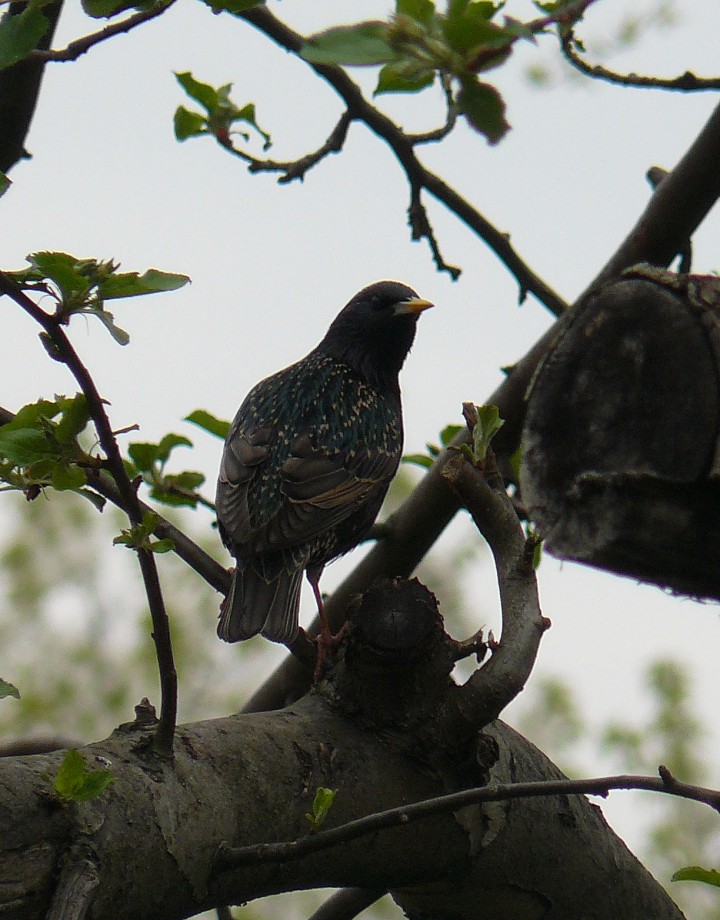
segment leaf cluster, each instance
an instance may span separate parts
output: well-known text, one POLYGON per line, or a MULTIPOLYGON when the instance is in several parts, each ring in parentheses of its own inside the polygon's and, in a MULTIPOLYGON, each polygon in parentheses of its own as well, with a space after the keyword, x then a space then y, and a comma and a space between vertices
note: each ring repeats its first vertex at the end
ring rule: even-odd
MULTIPOLYGON (((120 265, 112 260, 80 259, 63 252, 36 252, 27 256, 30 268, 8 273, 24 290, 39 290, 49 295, 56 302, 55 317, 59 323, 66 324, 72 315, 82 314, 95 316, 104 324, 117 343, 127 345, 130 336, 115 324, 113 314, 105 308, 105 301, 176 290, 188 283, 190 279, 185 275, 149 269, 141 275, 136 272, 118 272, 120 265)), ((44 335, 43 340, 51 355, 55 357, 52 345, 44 335)))
POLYGON ((139 524, 132 525, 127 529, 123 529, 119 535, 113 539, 113 545, 125 545, 128 549, 141 550, 153 553, 162 554, 174 550, 174 542, 168 538, 153 541, 152 536, 158 524, 158 515, 151 511, 147 511, 139 524))
POLYGON ((462 430, 463 426, 456 424, 449 424, 443 428, 439 435, 440 440, 442 447, 436 444, 430 442, 426 443, 427 454, 409 454, 402 457, 404 463, 414 464, 429 469, 433 464, 443 448, 447 448, 455 436, 462 430))
POLYGON ((5 484, 3 488, 23 491, 28 499, 34 499, 47 486, 60 491, 74 491, 87 497, 101 508, 104 501, 85 487, 87 482, 87 469, 100 467, 102 462, 85 451, 78 442, 78 438, 85 430, 90 420, 90 412, 84 395, 79 393, 71 397, 59 395, 52 400, 40 400, 22 407, 11 421, 0 427, 0 480, 5 484))
POLYGON ((87 801, 98 796, 113 782, 115 778, 111 771, 106 769, 88 769, 81 754, 75 749, 70 749, 64 758, 53 780, 53 789, 63 803, 87 801))
POLYGON ((222 145, 231 146, 231 134, 239 134, 247 143, 250 139, 249 133, 232 128, 238 124, 248 125, 263 138, 263 149, 267 150, 271 145, 271 137, 257 123, 254 103, 248 103, 241 107, 236 106, 230 98, 232 82, 216 88, 196 79, 191 72, 175 73, 176 79, 190 98, 200 105, 204 113, 190 110, 183 106, 178 107, 174 116, 174 129, 177 140, 184 141, 191 137, 205 135, 214 136, 222 145))
MULTIPOLYGON (((490 143, 498 142, 510 128, 505 116, 505 103, 496 86, 478 78, 478 74, 495 69, 506 62, 517 39, 533 40, 536 33, 544 30, 544 23, 524 23, 506 16, 499 22, 499 14, 505 3, 486 0, 449 0, 443 13, 438 11, 433 0, 396 0, 395 14, 387 21, 364 21, 352 25, 335 27, 312 36, 303 47, 302 56, 311 63, 353 66, 381 66, 374 93, 416 93, 431 86, 439 74, 454 87, 454 103, 471 127, 485 136, 490 143)), ((561 4, 536 4, 541 10, 559 14, 570 5, 566 2, 561 4)))
POLYGON ((167 505, 196 507, 200 497, 197 491, 205 482, 205 476, 199 471, 183 471, 179 473, 167 473, 165 467, 174 449, 181 446, 192 447, 192 442, 185 436, 168 432, 158 443, 144 442, 132 442, 128 448, 129 459, 124 460, 128 476, 132 479, 139 478, 149 486, 151 498, 167 505))

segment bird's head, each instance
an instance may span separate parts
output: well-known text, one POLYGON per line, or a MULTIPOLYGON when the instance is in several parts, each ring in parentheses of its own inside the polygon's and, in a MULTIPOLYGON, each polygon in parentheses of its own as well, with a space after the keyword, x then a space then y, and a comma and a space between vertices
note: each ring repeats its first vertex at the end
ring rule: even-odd
POLYGON ((421 312, 433 306, 431 302, 421 299, 411 287, 395 281, 380 281, 368 286, 356 294, 336 317, 318 348, 325 353, 348 364, 361 374, 369 384, 378 388, 397 388, 397 377, 414 339, 417 320, 421 312))

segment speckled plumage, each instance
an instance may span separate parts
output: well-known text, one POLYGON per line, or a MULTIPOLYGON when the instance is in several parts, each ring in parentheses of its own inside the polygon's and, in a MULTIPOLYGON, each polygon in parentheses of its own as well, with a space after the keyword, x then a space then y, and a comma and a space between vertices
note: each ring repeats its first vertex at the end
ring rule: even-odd
POLYGON ((397 282, 378 282, 358 293, 336 318, 321 343, 303 359, 258 383, 244 400, 232 424, 224 450, 217 490, 217 513, 222 538, 238 562, 231 588, 221 610, 218 634, 227 641, 239 641, 261 632, 272 640, 290 643, 297 633, 300 589, 303 570, 317 580, 325 563, 349 550, 364 538, 375 519, 400 460, 403 435, 398 373, 411 345, 419 312, 431 305, 397 282))

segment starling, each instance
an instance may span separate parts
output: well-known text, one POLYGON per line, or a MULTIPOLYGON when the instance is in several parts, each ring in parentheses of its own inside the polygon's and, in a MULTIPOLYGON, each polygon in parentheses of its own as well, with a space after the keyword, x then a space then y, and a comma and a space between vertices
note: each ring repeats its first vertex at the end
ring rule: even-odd
POLYGON ((228 432, 217 485, 217 514, 221 538, 237 561, 228 595, 222 605, 217 635, 230 643, 261 634, 275 642, 291 643, 297 635, 301 577, 305 570, 318 606, 324 639, 331 637, 318 584, 325 564, 356 546, 369 532, 400 461, 403 431, 398 375, 414 339, 419 313, 432 306, 405 284, 382 280, 363 289, 338 314, 319 345, 300 361, 259 382, 245 398, 228 432))

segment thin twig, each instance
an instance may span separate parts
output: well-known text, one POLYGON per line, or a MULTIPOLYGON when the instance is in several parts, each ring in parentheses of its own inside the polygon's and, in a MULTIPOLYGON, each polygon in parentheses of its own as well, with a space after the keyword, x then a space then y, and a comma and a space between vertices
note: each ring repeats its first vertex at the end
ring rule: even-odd
POLYGON ((421 194, 421 186, 411 184, 410 204, 408 208, 408 222, 411 228, 411 238, 415 241, 425 238, 430 248, 435 264, 439 271, 445 271, 449 273, 453 280, 457 280, 462 271, 461 267, 448 264, 441 253, 437 239, 428 217, 426 208, 422 201, 421 194))
POLYGON ((562 52, 565 58, 574 68, 589 77, 624 86, 687 92, 707 91, 720 89, 720 78, 707 78, 699 77, 689 71, 672 78, 639 75, 631 72, 623 74, 609 69, 600 64, 590 65, 577 53, 575 46, 575 36, 571 30, 560 36, 562 52))
POLYGON ((562 795, 594 795, 605 797, 613 790, 642 790, 671 795, 705 804, 720 812, 720 791, 677 781, 666 768, 660 767, 659 778, 639 775, 621 775, 575 780, 568 779, 512 783, 473 788, 372 814, 329 830, 310 835, 299 840, 268 844, 258 844, 237 848, 221 847, 216 862, 219 870, 296 859, 381 830, 404 825, 434 815, 457 811, 468 806, 485 802, 562 795))
POLYGON ((451 133, 457 122, 459 112, 458 107, 453 95, 452 88, 452 83, 449 77, 442 73, 441 78, 443 91, 446 99, 447 113, 446 120, 444 125, 429 131, 421 133, 411 133, 405 134, 412 146, 438 142, 442 140, 451 133))
MULTIPOLYGON (((230 576, 228 570, 219 563, 182 531, 156 511, 156 509, 137 499, 142 517, 149 512, 153 513, 157 519, 152 533, 160 539, 170 539, 173 543, 173 552, 198 574, 213 588, 224 595, 229 590, 230 576)), ((85 486, 103 497, 122 510, 127 511, 126 505, 112 477, 104 471, 95 469, 86 469, 87 481, 85 486)), ((0 426, 15 420, 15 414, 0 406, 0 426)))
POLYGON ((96 32, 72 41, 64 49, 36 50, 30 52, 27 56, 27 60, 62 62, 74 61, 92 47, 117 35, 125 33, 161 15, 174 4, 175 0, 159 0, 156 4, 147 10, 141 11, 122 21, 108 25, 96 32))
MULTIPOLYGON (((0 293, 8 296, 38 323, 52 342, 58 359, 68 367, 78 383, 85 397, 101 445, 106 455, 108 468, 115 482, 132 525, 140 525, 143 515, 137 495, 125 469, 120 452, 100 395, 92 378, 61 326, 57 317, 42 310, 9 275, 0 271, 0 293)), ((164 603, 154 556, 148 549, 138 548, 137 553, 153 623, 153 635, 158 661, 161 689, 161 713, 154 741, 156 751, 165 756, 171 756, 177 713, 177 676, 174 664, 168 618, 164 603)))
POLYGON ((248 166, 250 173, 267 172, 279 172, 283 174, 278 178, 278 184, 286 184, 296 179, 303 181, 306 173, 313 167, 330 154, 341 151, 346 138, 349 126, 352 120, 350 114, 346 111, 342 115, 326 141, 316 150, 294 161, 279 161, 258 159, 235 147, 230 139, 226 140, 218 139, 219 144, 250 165, 248 166))
MULTIPOLYGON (((555 315, 560 315, 567 307, 563 299, 522 260, 511 244, 508 235, 499 230, 440 178, 429 170, 418 160, 411 138, 388 117, 365 99, 359 87, 342 68, 325 65, 307 64, 331 85, 343 100, 352 119, 363 123, 380 138, 385 140, 403 168, 411 188, 424 188, 458 217, 494 251, 518 281, 521 301, 527 293, 531 293, 555 315)), ((297 54, 303 45, 304 38, 279 20, 264 6, 259 6, 240 14, 243 18, 282 47, 297 54)))

